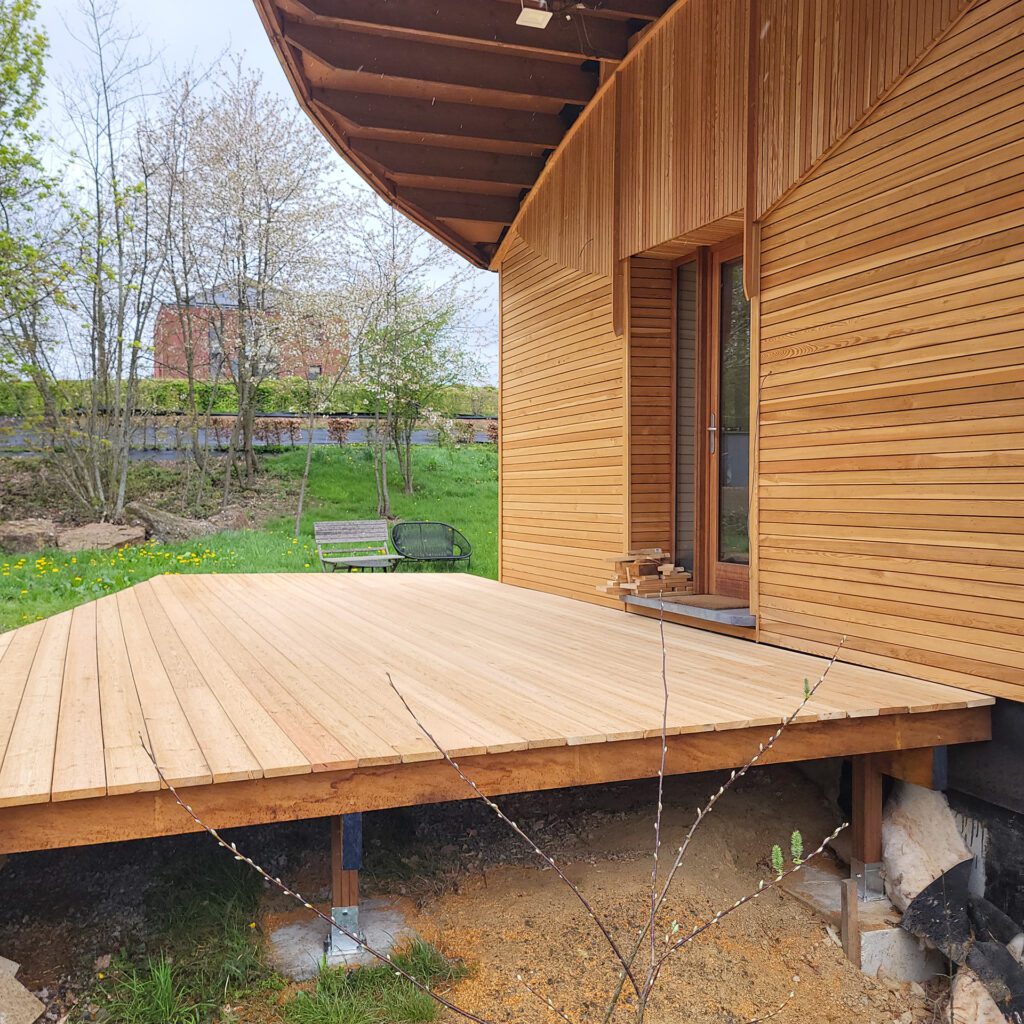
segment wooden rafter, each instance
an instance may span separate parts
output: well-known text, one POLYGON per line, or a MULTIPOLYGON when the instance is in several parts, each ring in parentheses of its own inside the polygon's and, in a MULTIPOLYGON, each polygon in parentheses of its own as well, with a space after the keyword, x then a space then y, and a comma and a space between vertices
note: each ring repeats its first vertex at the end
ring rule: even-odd
POLYGON ((545 163, 610 69, 625 57, 637 32, 657 21, 672 0, 584 0, 584 5, 558 9, 544 30, 516 24, 518 0, 293 0, 253 0, 301 104, 337 149, 380 195, 476 265, 487 267, 497 245, 545 163))
POLYGON ((533 157, 490 153, 459 149, 444 149, 398 142, 381 141, 370 139, 356 139, 352 144, 354 150, 368 160, 376 163, 398 180, 409 176, 438 178, 477 183, 489 183, 524 188, 529 188, 543 167, 543 160, 533 157))
POLYGON ((475 143, 501 143, 504 148, 515 147, 533 154, 556 147, 565 131, 566 123, 560 116, 526 111, 497 109, 474 105, 393 97, 371 93, 359 93, 313 88, 312 99, 347 120, 351 136, 365 138, 384 138, 390 135, 395 141, 407 141, 412 137, 424 144, 443 146, 448 139, 462 147, 475 143))
POLYGON ((366 34, 335 31, 287 20, 283 28, 286 41, 335 70, 429 84, 436 94, 439 87, 448 87, 446 94, 449 98, 476 99, 482 103, 495 98, 494 106, 501 106, 500 96, 534 97, 550 105, 550 101, 584 104, 591 98, 598 84, 598 69, 588 70, 583 66, 519 56, 508 56, 467 50, 460 47, 366 34))
MULTIPOLYGON (((656 21, 670 5, 661 0, 588 0, 585 4, 585 12, 589 17, 625 20, 634 19, 647 22, 656 21)), ((520 5, 521 0, 498 0, 506 5, 520 5)), ((526 6, 536 6, 535 1, 526 6)))
POLYGON ((321 29, 377 33, 386 32, 389 38, 436 43, 445 43, 507 53, 512 52, 577 61, 588 58, 618 60, 625 56, 633 29, 629 22, 592 17, 588 11, 573 11, 570 19, 554 17, 545 30, 519 26, 514 15, 501 0, 477 0, 442 13, 437 6, 417 0, 303 0, 299 6, 321 29))

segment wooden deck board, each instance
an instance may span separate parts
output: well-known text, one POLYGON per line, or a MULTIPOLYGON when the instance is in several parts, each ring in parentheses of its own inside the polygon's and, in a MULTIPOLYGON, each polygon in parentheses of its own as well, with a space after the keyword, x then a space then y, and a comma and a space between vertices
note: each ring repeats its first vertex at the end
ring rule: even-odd
MULTIPOLYGON (((662 710, 661 653, 658 621, 460 574, 399 573, 386 576, 336 574, 164 576, 0 638, 0 826, 61 813, 81 827, 80 803, 98 815, 161 796, 142 742, 152 745, 168 777, 198 798, 212 787, 250 787, 249 821, 291 817, 294 809, 258 794, 311 790, 300 778, 371 777, 392 796, 405 778, 413 796, 435 770, 426 764, 440 759, 388 686, 387 673, 446 749, 482 764, 524 764, 523 788, 552 784, 524 766, 549 763, 574 779, 605 750, 611 767, 626 749, 644 749, 660 735, 662 710)), ((669 689, 668 733, 680 750, 720 748, 723 765, 736 757, 733 748, 781 722, 825 668, 825 659, 667 623, 665 628, 669 689)), ((836 754, 962 738, 977 739, 987 726, 987 698, 945 685, 839 662, 798 720, 800 729, 834 730, 836 754), (905 722, 922 720, 911 744, 905 722)), ((128 817, 117 834, 162 834, 149 810, 128 817)), ((700 770, 708 755, 672 769, 700 770)), ((384 795, 370 799, 368 806, 389 806, 384 795)), ((609 767, 608 779, 629 768, 609 767)), ((103 833, 99 822, 82 834, 103 833)), ((93 840, 68 835, 66 844, 93 840)))

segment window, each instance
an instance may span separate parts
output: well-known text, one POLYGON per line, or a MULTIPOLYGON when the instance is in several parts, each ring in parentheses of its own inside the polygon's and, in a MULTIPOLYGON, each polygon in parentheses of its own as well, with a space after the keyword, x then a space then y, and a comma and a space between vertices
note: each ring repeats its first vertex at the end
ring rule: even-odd
POLYGON ((318 364, 316 365, 309 365, 307 373, 307 379, 312 381, 318 379, 322 374, 322 366, 318 364))

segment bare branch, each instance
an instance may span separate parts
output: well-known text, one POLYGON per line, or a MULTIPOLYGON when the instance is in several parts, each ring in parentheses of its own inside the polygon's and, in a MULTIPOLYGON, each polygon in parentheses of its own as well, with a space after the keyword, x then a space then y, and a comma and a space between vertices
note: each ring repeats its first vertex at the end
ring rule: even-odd
POLYGON ((534 854, 544 861, 570 890, 581 904, 589 917, 598 928, 621 966, 624 978, 628 977, 638 995, 640 989, 631 968, 604 922, 597 914, 588 900, 576 885, 572 882, 553 858, 542 850, 537 844, 518 824, 508 817, 497 803, 485 794, 451 757, 418 717, 392 679, 391 674, 387 673, 389 684, 417 726, 444 759, 481 800, 530 847, 534 854))
POLYGON ((520 973, 516 978, 530 994, 534 995, 537 999, 543 1003, 556 1015, 567 1024, 575 1024, 575 1022, 561 1009, 554 1004, 551 999, 530 985, 520 973))
POLYGON ((235 843, 227 843, 215 828, 205 823, 189 804, 184 802, 175 788, 167 779, 154 755, 140 733, 139 739, 159 778, 176 802, 195 823, 238 861, 245 863, 266 881, 313 913, 326 924, 336 929, 367 953, 440 1005, 475 1024, 492 1024, 488 1020, 465 1010, 429 988, 397 964, 389 954, 381 951, 370 945, 358 934, 350 931, 322 912, 297 891, 291 889, 278 877, 273 876, 252 859, 240 851, 235 843))
POLYGON ((757 1017, 748 1020, 745 1024, 760 1024, 779 1015, 789 1004, 795 996, 795 991, 790 991, 787 996, 778 1006, 766 1013, 757 1017))

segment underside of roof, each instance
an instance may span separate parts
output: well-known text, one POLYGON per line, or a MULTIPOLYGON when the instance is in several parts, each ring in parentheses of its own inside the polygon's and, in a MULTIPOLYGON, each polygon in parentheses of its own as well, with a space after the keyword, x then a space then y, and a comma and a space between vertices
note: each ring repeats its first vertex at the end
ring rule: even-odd
POLYGON ((486 266, 550 155, 609 72, 624 57, 638 35, 671 6, 671 0, 547 0, 551 18, 543 29, 516 24, 523 8, 538 10, 538 0, 253 0, 303 108, 347 161, 388 201, 477 266, 486 266))

